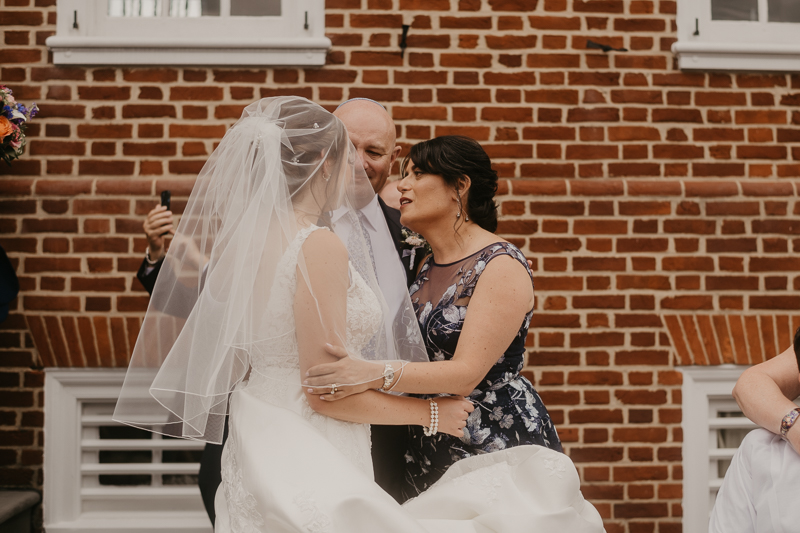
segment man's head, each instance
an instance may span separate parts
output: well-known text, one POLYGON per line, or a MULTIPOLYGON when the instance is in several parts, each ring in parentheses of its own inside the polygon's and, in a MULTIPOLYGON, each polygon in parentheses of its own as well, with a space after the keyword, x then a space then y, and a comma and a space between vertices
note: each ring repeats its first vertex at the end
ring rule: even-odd
POLYGON ((389 177, 393 165, 400 151, 400 147, 396 146, 396 134, 394 122, 385 109, 378 103, 370 100, 360 99, 346 101, 333 113, 345 124, 350 140, 354 145, 363 163, 366 173, 375 192, 380 192, 389 177))

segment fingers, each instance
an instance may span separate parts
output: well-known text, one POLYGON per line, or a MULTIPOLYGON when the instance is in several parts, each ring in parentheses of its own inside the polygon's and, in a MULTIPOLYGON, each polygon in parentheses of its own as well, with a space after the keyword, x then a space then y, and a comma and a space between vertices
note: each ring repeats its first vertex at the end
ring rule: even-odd
POLYGON ((308 388, 307 391, 310 394, 319 394, 322 401, 328 401, 330 402, 340 400, 356 393, 356 391, 350 388, 344 389, 339 388, 335 393, 331 394, 329 385, 326 389, 318 388, 308 388))
POLYGON ((332 345, 326 342, 325 347, 325 351, 330 354, 340 359, 348 357, 348 353, 346 349, 342 347, 332 345))
POLYGON ((331 383, 323 380, 313 380, 311 378, 329 375, 334 373, 336 370, 335 363, 326 363, 324 364, 316 365, 310 368, 306 373, 308 377, 306 381, 310 384, 321 385, 331 383))

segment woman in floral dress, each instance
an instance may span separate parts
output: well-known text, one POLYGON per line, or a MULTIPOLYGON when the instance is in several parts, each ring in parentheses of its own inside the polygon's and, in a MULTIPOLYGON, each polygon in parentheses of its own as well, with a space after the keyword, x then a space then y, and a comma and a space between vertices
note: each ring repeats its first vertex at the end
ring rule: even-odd
POLYGON ((444 136, 415 145, 402 165, 404 176, 397 186, 401 194, 401 223, 425 238, 432 252, 425 260, 409 292, 427 348, 430 363, 411 363, 375 379, 375 364, 346 357, 346 353, 334 348, 330 350, 342 360, 310 369, 308 385, 326 387, 333 383, 366 383, 321 396, 330 402, 372 388, 405 392, 426 397, 441 395, 465 395, 476 407, 470 415, 462 438, 441 434, 429 435, 425 428, 410 427, 410 446, 406 456, 407 466, 405 497, 414 497, 434 484, 455 461, 530 443, 561 451, 561 444, 547 410, 530 382, 520 374, 525 360, 525 341, 534 305, 533 280, 525 258, 517 247, 493 234, 497 227, 497 208, 494 200, 498 177, 481 145, 466 137, 444 136))

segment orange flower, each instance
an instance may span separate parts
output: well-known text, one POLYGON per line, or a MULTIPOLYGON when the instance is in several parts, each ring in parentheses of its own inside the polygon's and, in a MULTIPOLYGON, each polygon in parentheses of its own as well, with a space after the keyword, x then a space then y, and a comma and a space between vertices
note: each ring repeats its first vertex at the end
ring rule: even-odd
POLYGON ((4 139, 14 131, 13 127, 9 120, 4 116, 0 116, 0 143, 2 143, 4 139))

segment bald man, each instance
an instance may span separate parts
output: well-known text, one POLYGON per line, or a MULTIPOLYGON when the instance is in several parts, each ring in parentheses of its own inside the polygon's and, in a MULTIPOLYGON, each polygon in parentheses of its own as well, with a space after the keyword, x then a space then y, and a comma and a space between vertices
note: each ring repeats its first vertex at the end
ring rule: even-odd
MULTIPOLYGON (((396 144, 396 132, 393 120, 382 105, 372 100, 359 98, 345 101, 333 114, 343 122, 356 149, 372 187, 378 193, 385 185, 401 149, 396 144)), ((401 503, 400 485, 405 475, 405 453, 407 448, 408 426, 384 426, 372 425, 372 453, 376 482, 401 503)), ((394 243, 394 248, 384 249, 374 249, 378 278, 382 277, 383 265, 380 258, 396 252, 400 256, 407 278, 407 286, 414 282, 417 264, 424 254, 403 257, 401 246, 402 237, 399 210, 389 207, 377 194, 370 203, 361 209, 368 234, 376 229, 372 222, 381 216, 385 219, 394 243)), ((215 522, 214 499, 217 489, 221 483, 221 463, 222 445, 207 444, 202 455, 198 480, 203 502, 212 524, 215 522)), ((402 293, 386 296, 388 305, 404 296, 402 285, 395 287, 402 293)), ((385 244, 381 238, 373 241, 379 246, 385 244)), ((227 427, 223 440, 227 438, 227 427)))
MULTIPOLYGON (((396 144, 396 132, 393 120, 382 105, 370 99, 353 99, 342 104, 334 113, 344 124, 375 192, 379 193, 386 184, 392 168, 401 150, 396 144)), ((373 464, 376 482, 399 502, 403 501, 400 488, 405 475, 405 455, 408 439, 408 426, 391 426, 371 425, 373 464)), ((360 210, 368 233, 376 232, 377 220, 384 217, 394 243, 394 248, 382 239, 372 239, 376 270, 379 281, 383 282, 395 272, 386 258, 395 252, 399 255, 406 273, 407 287, 413 282, 416 276, 416 262, 422 258, 423 253, 417 257, 403 256, 401 245, 403 239, 399 210, 389 206, 377 194, 371 202, 360 210)), ((409 294, 401 285, 388 283, 392 288, 385 296, 390 310, 398 309, 409 294)))

